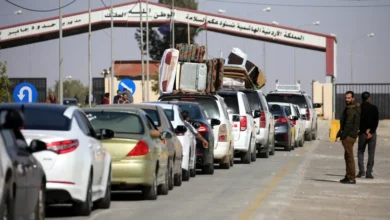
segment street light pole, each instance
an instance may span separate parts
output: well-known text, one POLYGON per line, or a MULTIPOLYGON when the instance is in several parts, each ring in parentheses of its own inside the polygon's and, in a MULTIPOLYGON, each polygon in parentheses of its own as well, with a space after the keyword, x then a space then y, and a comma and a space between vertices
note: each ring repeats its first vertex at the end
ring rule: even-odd
MULTIPOLYGON (((296 49, 294 46, 294 53, 293 58, 294 60, 293 59, 294 68, 293 66, 294 70, 294 83, 296 83, 296 49)), ((308 24, 304 24, 299 26, 298 28, 303 28, 301 27, 315 25, 317 26, 321 24, 320 23, 319 21, 315 21, 315 22, 308 24)))
POLYGON ((146 100, 149 101, 149 82, 150 78, 149 65, 149 9, 148 0, 146 0, 146 12, 147 10, 146 19, 146 71, 147 75, 146 84, 146 100))
POLYGON ((353 57, 354 49, 354 45, 358 40, 363 38, 366 37, 373 37, 375 36, 374 33, 372 33, 362 36, 358 36, 354 38, 351 42, 351 46, 350 63, 350 68, 351 74, 350 72, 351 78, 351 83, 353 83, 353 57))
POLYGON ((112 0, 111 1, 111 35, 111 72, 111 95, 110 93, 111 104, 115 104, 114 103, 113 95, 115 94, 114 83, 114 79, 115 79, 114 75, 115 71, 114 64, 113 49, 114 43, 113 26, 114 28, 113 15, 113 4, 112 0))
POLYGON ((63 34, 62 27, 62 0, 59 0, 59 99, 61 106, 63 103, 63 60, 62 43, 63 34))
POLYGON ((89 99, 88 97, 89 103, 89 107, 91 107, 92 99, 91 101, 92 87, 92 64, 91 55, 92 51, 91 38, 91 0, 88 0, 89 20, 89 25, 88 42, 88 75, 89 81, 88 79, 89 95, 89 99))
POLYGON ((140 27, 141 33, 140 31, 141 37, 140 36, 141 44, 141 63, 142 81, 142 102, 145 102, 145 80, 144 63, 144 48, 143 31, 143 24, 142 7, 142 2, 141 0, 139 1, 140 15, 140 27))

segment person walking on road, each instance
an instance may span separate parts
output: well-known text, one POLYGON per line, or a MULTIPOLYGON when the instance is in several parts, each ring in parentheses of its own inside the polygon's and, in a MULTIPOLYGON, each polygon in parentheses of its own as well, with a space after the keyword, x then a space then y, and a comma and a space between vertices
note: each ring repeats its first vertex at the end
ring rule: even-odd
POLYGON ((187 111, 183 111, 182 114, 182 118, 183 116, 185 126, 189 129, 192 134, 198 139, 201 140, 204 148, 208 148, 208 144, 207 140, 205 140, 201 134, 193 127, 189 121, 190 121, 189 113, 187 111))
POLYGON ((46 99, 46 103, 53 104, 58 104, 57 98, 54 96, 54 93, 50 92, 48 98, 46 99))
POLYGON ((119 100, 118 103, 119 104, 128 104, 132 103, 129 101, 126 93, 123 93, 122 97, 123 98, 119 100))
POLYGON ((376 132, 379 122, 379 114, 378 109, 375 105, 371 104, 371 98, 369 92, 362 92, 362 98, 363 102, 361 106, 361 114, 359 134, 358 149, 358 162, 359 172, 357 176, 359 178, 365 176, 366 178, 373 179, 372 171, 374 164, 374 160, 376 144, 376 139, 377 137, 376 132), (364 154, 368 144, 368 154, 367 171, 365 174, 364 163, 364 154))
POLYGON ((109 99, 110 95, 110 93, 105 93, 104 97, 101 102, 101 104, 109 104, 110 103, 109 99))
POLYGON ((345 151, 344 155, 346 166, 346 174, 344 179, 340 180, 341 183, 348 184, 356 184, 355 165, 353 150, 353 147, 357 137, 360 124, 360 103, 354 103, 354 92, 348 90, 345 94, 345 101, 347 106, 344 110, 340 119, 340 129, 337 136, 342 142, 345 151))
POLYGON ((127 98, 130 103, 133 103, 134 102, 132 93, 128 89, 124 88, 123 94, 127 94, 127 98))

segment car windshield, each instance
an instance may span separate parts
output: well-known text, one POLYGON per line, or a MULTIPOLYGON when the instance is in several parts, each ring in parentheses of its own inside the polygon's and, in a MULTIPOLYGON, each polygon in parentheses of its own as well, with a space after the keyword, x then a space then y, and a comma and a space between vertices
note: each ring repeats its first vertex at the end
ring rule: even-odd
POLYGON ((85 111, 87 116, 95 130, 104 129, 108 129, 112 130, 117 133, 141 134, 145 133, 144 132, 144 127, 142 122, 139 116, 133 113, 123 112, 98 111, 97 111, 85 111))
POLYGON ((174 121, 174 111, 170 109, 164 109, 164 111, 170 121, 174 121))
POLYGON ((266 98, 268 102, 277 102, 288 103, 292 103, 297 105, 301 108, 308 108, 305 97, 303 95, 287 94, 268 94, 266 98))
POLYGON ((248 99, 250 106, 252 110, 261 110, 262 112, 263 108, 261 105, 261 102, 259 96, 257 92, 245 92, 246 95, 248 99))
MULTIPOLYGON (((30 106, 25 106, 22 111, 24 116, 24 129, 29 130, 44 130, 65 131, 69 131, 71 126, 71 119, 70 119, 64 115, 65 108, 47 108, 46 106, 42 107, 30 106)), ((3 109, 8 109, 21 110, 20 107, 13 107, 9 108, 0 108, 3 109)))
POLYGON ((202 97, 166 97, 162 99, 163 101, 176 100, 181 101, 185 101, 199 103, 207 113, 207 117, 210 118, 219 119, 220 117, 218 105, 216 100, 212 98, 202 97))
POLYGON ((232 95, 222 94, 218 94, 221 95, 223 97, 226 104, 228 108, 228 113, 231 114, 238 114, 240 113, 239 108, 237 94, 232 95))
POLYGON ((153 121, 156 127, 160 127, 161 124, 159 115, 158 114, 157 110, 151 109, 141 109, 143 110, 148 114, 153 121))

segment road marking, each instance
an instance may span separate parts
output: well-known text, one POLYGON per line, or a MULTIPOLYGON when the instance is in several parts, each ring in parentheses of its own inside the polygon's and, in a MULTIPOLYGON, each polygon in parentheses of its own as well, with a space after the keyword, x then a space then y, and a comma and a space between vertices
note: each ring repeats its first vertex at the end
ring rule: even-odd
POLYGON ((286 175, 290 168, 297 164, 301 156, 303 156, 309 150, 305 149, 302 153, 280 170, 267 185, 267 187, 258 194, 255 199, 247 209, 242 213, 238 219, 241 220, 247 220, 251 218, 255 213, 262 205, 265 200, 272 192, 278 185, 284 176, 286 175))

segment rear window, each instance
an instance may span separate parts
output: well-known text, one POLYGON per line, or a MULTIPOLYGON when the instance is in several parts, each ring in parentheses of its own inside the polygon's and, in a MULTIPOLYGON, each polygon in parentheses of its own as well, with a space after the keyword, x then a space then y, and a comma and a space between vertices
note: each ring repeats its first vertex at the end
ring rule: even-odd
POLYGON ((246 95, 249 102, 249 104, 252 110, 263 110, 263 107, 262 107, 260 98, 257 92, 245 92, 246 95))
POLYGON ((155 126, 160 127, 161 123, 160 118, 158 114, 157 110, 149 109, 141 109, 143 110, 148 114, 153 121, 154 122, 155 126))
POLYGON ((231 114, 239 114, 239 107, 237 95, 233 95, 219 94, 220 95, 223 97, 226 104, 228 108, 228 113, 231 114))
POLYGON ((144 134, 144 127, 141 118, 137 115, 133 113, 123 112, 117 112, 101 111, 97 112, 93 111, 90 112, 86 111, 86 114, 92 125, 95 130, 104 129, 108 129, 112 130, 117 133, 140 134, 144 134))
POLYGON ((189 114, 191 120, 204 120, 204 117, 202 116, 201 109, 198 105, 183 104, 179 104, 180 109, 183 111, 187 111, 189 114))
POLYGON ((282 114, 283 109, 282 108, 281 106, 274 104, 270 105, 269 104, 270 111, 274 114, 282 114))
POLYGON ((183 101, 194 102, 200 104, 205 111, 206 111, 208 119, 209 118, 213 118, 217 119, 220 118, 219 109, 216 100, 211 98, 195 97, 166 97, 161 100, 164 101, 174 100, 183 101))
POLYGON ((287 94, 268 94, 266 98, 268 102, 277 102, 288 103, 292 103, 297 105, 301 108, 308 108, 308 106, 305 98, 303 95, 287 94))
POLYGON ((174 121, 174 111, 170 109, 164 109, 164 111, 166 115, 170 121, 174 121))
MULTIPOLYGON (((29 130, 46 130, 65 131, 69 131, 71 126, 71 119, 70 119, 63 115, 65 109, 49 108, 45 107, 41 108, 33 107, 34 108, 25 107, 23 112, 24 118, 24 129, 29 130)), ((3 108, 6 109, 11 109, 20 110, 20 108, 3 108)))

